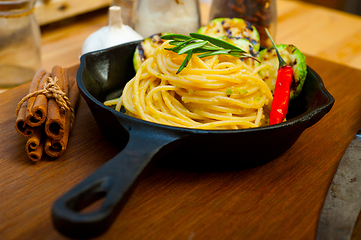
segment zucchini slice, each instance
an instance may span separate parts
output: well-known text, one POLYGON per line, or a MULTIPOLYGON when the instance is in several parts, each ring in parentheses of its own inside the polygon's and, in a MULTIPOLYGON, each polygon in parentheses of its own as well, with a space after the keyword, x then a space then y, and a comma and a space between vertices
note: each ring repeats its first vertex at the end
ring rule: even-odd
MULTIPOLYGON (((291 100, 297 97, 301 91, 305 80, 307 75, 307 70, 306 59, 304 55, 298 48, 293 45, 280 44, 276 46, 281 56, 285 61, 288 65, 292 67, 294 72, 294 77, 291 86, 290 98, 291 100)), ((267 64, 268 66, 260 71, 259 73, 262 78, 266 83, 270 89, 273 94, 274 92, 279 64, 276 52, 274 48, 270 47, 271 48, 264 49, 260 51, 260 58, 262 64, 267 64)))
POLYGON ((161 36, 169 34, 171 33, 166 32, 162 32, 164 33, 159 33, 151 35, 150 37, 146 38, 140 42, 137 46, 133 56, 133 63, 135 71, 137 71, 143 62, 147 59, 152 56, 155 49, 166 41, 161 39, 161 36))
POLYGON ((257 54, 260 48, 260 38, 259 33, 256 28, 249 22, 239 18, 217 18, 212 20, 207 24, 199 29, 197 33, 203 34, 218 38, 222 37, 226 37, 233 41, 236 46, 242 47, 237 44, 238 39, 243 39, 247 40, 252 44, 253 48, 251 53, 257 54))
POLYGON ((259 60, 259 62, 258 62, 253 59, 249 58, 241 59, 245 64, 251 67, 256 67, 260 65, 260 58, 258 52, 256 53, 253 52, 254 46, 254 45, 247 40, 243 39, 238 39, 232 40, 225 36, 218 39, 220 39, 231 44, 233 44, 247 52, 251 54, 251 55, 259 60))

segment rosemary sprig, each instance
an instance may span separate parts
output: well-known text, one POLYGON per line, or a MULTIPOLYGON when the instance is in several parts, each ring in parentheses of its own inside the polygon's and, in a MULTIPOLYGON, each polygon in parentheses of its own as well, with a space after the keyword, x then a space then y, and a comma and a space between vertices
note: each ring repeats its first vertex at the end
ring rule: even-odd
POLYGON ((184 60, 178 70, 176 74, 180 73, 188 64, 193 54, 197 53, 200 58, 216 55, 223 54, 231 55, 240 58, 251 58, 257 61, 260 61, 253 56, 242 49, 236 46, 219 39, 211 37, 206 35, 195 33, 190 33, 190 36, 183 35, 179 34, 168 34, 161 37, 164 40, 171 40, 168 44, 175 46, 171 48, 164 48, 179 54, 188 54, 184 60))

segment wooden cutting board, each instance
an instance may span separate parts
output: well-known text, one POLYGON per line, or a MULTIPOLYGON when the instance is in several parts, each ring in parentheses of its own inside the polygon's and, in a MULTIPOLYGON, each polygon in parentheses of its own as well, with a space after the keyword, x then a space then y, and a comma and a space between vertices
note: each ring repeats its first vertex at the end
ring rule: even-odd
MULTIPOLYGON (((308 65, 317 71, 323 79, 327 88, 336 99, 334 107, 320 122, 306 130, 292 147, 280 157, 262 166, 244 170, 237 169, 225 171, 218 169, 196 169, 191 166, 182 166, 160 163, 155 165, 140 183, 111 228, 98 239, 225 239, 315 239, 317 222, 328 188, 341 158, 350 142, 361 125, 361 71, 315 58, 307 57, 308 65)), ((14 126, 16 104, 28 93, 29 83, 0 94, 0 165, 0 239, 66 239, 52 227, 51 208, 54 201, 114 156, 120 150, 103 136, 85 102, 82 98, 77 111, 75 124, 66 153, 55 161, 45 157, 40 162, 34 163, 27 158, 25 151, 25 138, 16 133, 14 126)), ((353 239, 361 239, 361 222, 359 220, 353 235, 353 239)), ((68 70, 74 78, 77 66, 68 70)), ((172 158, 165 161, 171 162, 172 158)))

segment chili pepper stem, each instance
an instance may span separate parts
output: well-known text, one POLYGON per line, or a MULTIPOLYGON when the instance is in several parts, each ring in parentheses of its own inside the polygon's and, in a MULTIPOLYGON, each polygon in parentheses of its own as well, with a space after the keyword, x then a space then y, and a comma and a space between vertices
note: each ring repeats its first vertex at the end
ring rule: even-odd
POLYGON ((287 64, 281 56, 278 51, 276 47, 276 45, 273 40, 267 28, 265 28, 265 31, 267 35, 271 41, 273 45, 274 49, 275 47, 276 52, 279 62, 279 67, 286 66, 287 64))

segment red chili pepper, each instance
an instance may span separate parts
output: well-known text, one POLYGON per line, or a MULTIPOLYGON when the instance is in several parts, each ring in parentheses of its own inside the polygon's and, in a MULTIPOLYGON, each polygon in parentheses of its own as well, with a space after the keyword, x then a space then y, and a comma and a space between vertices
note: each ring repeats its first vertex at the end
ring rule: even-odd
POLYGON ((269 37, 274 47, 278 57, 279 63, 279 69, 278 69, 273 101, 271 109, 270 116, 269 125, 281 123, 285 119, 288 109, 290 97, 290 91, 291 85, 293 78, 294 73, 292 67, 288 65, 282 58, 279 53, 277 48, 267 29, 265 29, 267 34, 269 37))
POLYGON ((290 89, 293 78, 293 68, 287 65, 279 68, 275 87, 273 103, 272 104, 269 123, 270 125, 277 124, 282 122, 286 116, 288 109, 290 97, 290 89))

